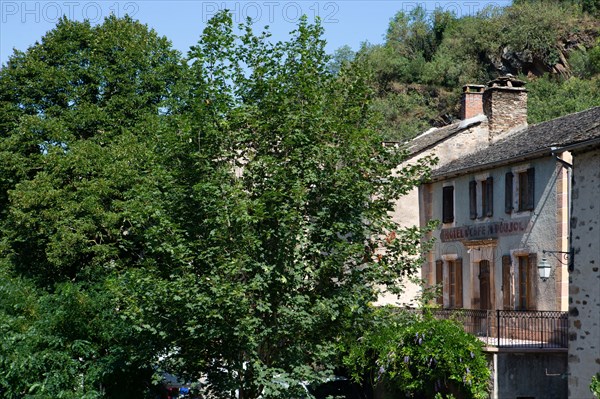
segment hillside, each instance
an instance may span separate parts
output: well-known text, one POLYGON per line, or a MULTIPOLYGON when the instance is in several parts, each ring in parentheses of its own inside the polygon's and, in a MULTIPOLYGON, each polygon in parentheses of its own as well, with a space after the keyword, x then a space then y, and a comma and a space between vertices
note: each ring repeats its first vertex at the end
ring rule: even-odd
POLYGON ((536 123, 600 104, 600 21, 593 3, 578 4, 552 1, 522 1, 505 8, 490 8, 471 16, 457 17, 449 12, 437 11, 428 16, 421 8, 407 14, 400 12, 391 19, 384 43, 379 45, 366 44, 355 54, 351 54, 348 48, 339 49, 333 58, 337 66, 350 59, 370 72, 377 97, 372 106, 383 114, 380 127, 387 140, 405 140, 432 126, 443 126, 458 118, 460 89, 466 82, 483 84, 496 77, 508 73, 519 76, 528 82, 529 96, 529 123, 536 123))

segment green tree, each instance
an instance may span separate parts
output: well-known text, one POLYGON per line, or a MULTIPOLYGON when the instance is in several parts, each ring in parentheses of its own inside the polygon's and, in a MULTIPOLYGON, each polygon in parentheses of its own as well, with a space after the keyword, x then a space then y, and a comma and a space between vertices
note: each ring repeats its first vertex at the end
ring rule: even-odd
MULTIPOLYGON (((372 84, 378 95, 372 105, 386 114, 379 127, 390 141, 405 141, 431 127, 444 126, 458 118, 460 89, 464 84, 473 83, 483 84, 503 74, 526 75, 531 78, 539 78, 546 74, 561 77, 556 86, 569 86, 568 77, 575 76, 585 81, 592 80, 591 86, 595 87, 594 78, 598 71, 598 46, 594 47, 598 36, 598 20, 583 11, 579 2, 559 1, 520 1, 508 7, 488 7, 474 15, 458 17, 438 9, 428 18, 422 9, 417 8, 408 13, 398 13, 391 19, 383 44, 362 46, 355 57, 373 73, 372 84), (405 108, 402 104, 414 105, 405 108)), ((551 115, 562 116, 572 106, 564 107, 562 113, 546 112, 544 104, 532 102, 529 107, 533 116, 531 122, 539 122, 538 114, 546 118, 551 115)), ((572 102, 570 89, 558 90, 565 102, 572 102)))
POLYGON ((600 104, 600 78, 596 77, 588 80, 572 77, 566 80, 556 77, 545 75, 545 76, 529 81, 527 86, 529 91, 528 102, 529 109, 528 116, 529 123, 537 123, 562 116, 567 114, 585 110, 600 104))
POLYGON ((381 308, 372 315, 364 319, 361 328, 356 328, 363 333, 358 339, 348 343, 345 364, 352 370, 355 379, 370 378, 372 384, 383 384, 390 397, 448 397, 487 398, 490 374, 485 356, 482 351, 483 343, 474 336, 464 332, 462 325, 450 320, 437 320, 430 315, 426 308, 422 315, 391 308, 381 308))
POLYGON ((420 233, 416 228, 398 231, 396 240, 386 246, 386 233, 397 228, 388 216, 395 198, 406 192, 424 176, 423 163, 394 172, 404 153, 381 145, 381 137, 373 128, 373 116, 368 106, 372 95, 361 67, 345 68, 337 75, 330 72, 320 25, 302 21, 288 42, 271 44, 266 33, 255 35, 249 25, 236 32, 229 14, 223 13, 211 20, 198 43, 191 51, 189 130, 198 146, 196 174, 210 173, 218 179, 198 180, 193 187, 196 225, 185 229, 190 238, 189 264, 171 268, 168 275, 132 269, 123 280, 123 292, 131 293, 127 316, 166 342, 161 367, 191 381, 206 376, 204 391, 220 397, 288 397, 302 388, 299 381, 314 381, 329 375, 337 364, 337 342, 347 333, 345 326, 358 315, 370 311, 369 303, 376 299, 378 283, 394 287, 400 276, 415 271, 420 233), (387 246, 387 251, 377 255, 376 250, 387 246), (156 320, 166 320, 157 328, 156 320))
POLYGON ((170 48, 170 43, 143 25, 128 18, 121 19, 111 16, 98 26, 62 19, 55 28, 25 52, 16 52, 0 71, 0 243, 3 282, 0 313, 4 321, 0 386, 5 397, 141 397, 150 387, 156 347, 121 316, 120 293, 113 282, 126 269, 170 265, 178 255, 167 250, 177 238, 170 223, 173 208, 170 200, 177 194, 171 188, 164 148, 168 116, 177 111, 170 101, 185 70, 179 54, 170 48), (18 295, 30 298, 21 306, 13 306, 18 295))
POLYGON ((320 25, 302 21, 288 42, 272 43, 267 32, 255 35, 249 25, 236 31, 227 12, 213 18, 184 63, 166 39, 133 20, 111 17, 99 26, 65 20, 27 51, 15 53, 0 73, 0 270, 4 278, 0 293, 0 315, 3 335, 0 385, 6 397, 145 397, 164 370, 188 381, 205 382, 203 390, 219 397, 287 397, 301 389, 300 381, 312 381, 330 375, 338 357, 337 344, 347 333, 346 326, 370 308, 381 284, 397 291, 398 277, 415 271, 421 233, 417 228, 398 230, 388 215, 395 200, 426 176, 425 161, 396 171, 405 153, 382 145, 369 104, 373 96, 362 66, 345 67, 337 74, 330 72, 320 25), (388 243, 384 238, 394 229, 397 238, 388 243))
POLYGON ((331 72, 335 74, 339 73, 342 68, 345 67, 351 63, 355 57, 355 53, 350 46, 344 45, 335 50, 331 60, 329 64, 329 68, 331 72))
POLYGON ((596 398, 600 398, 600 373, 597 373, 596 375, 592 377, 592 380, 590 385, 590 389, 592 393, 596 398))

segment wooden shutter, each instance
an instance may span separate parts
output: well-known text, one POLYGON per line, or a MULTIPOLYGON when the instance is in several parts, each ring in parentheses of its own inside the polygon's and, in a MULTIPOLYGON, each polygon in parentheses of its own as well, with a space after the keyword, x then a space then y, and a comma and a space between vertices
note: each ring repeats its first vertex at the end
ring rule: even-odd
POLYGON ((443 261, 441 260, 437 260, 436 263, 436 285, 441 285, 441 291, 439 292, 439 296, 436 299, 437 304, 443 305, 443 261))
POLYGON ((511 279, 511 275, 510 271, 511 267, 511 259, 510 255, 502 255, 502 280, 503 302, 503 306, 504 310, 511 310, 511 298, 512 294, 511 279))
POLYGON ((443 200, 442 219, 443 223, 452 223, 454 220, 454 193, 453 195, 454 187, 452 186, 443 187, 443 200))
POLYGON ((476 219, 477 217, 477 197, 476 193, 477 189, 477 182, 473 180, 469 182, 469 195, 470 215, 470 219, 476 219))
POLYGON ((528 169, 527 170, 527 197, 526 210, 532 210, 534 209, 535 181, 535 172, 534 168, 530 168, 528 169))
POLYGON ((456 280, 455 284, 456 288, 455 295, 455 308, 463 308, 463 290, 462 267, 463 263, 462 258, 458 258, 455 262, 455 276, 456 280))
POLYGON ((505 213, 509 213, 508 214, 512 213, 513 209, 513 173, 508 171, 505 175, 505 213))
POLYGON ((527 306, 527 310, 536 310, 536 296, 534 290, 535 286, 534 281, 536 281, 537 275, 537 253, 531 253, 528 255, 527 268, 527 300, 526 298, 527 306))
POLYGON ((486 191, 485 195, 487 196, 486 205, 485 215, 489 217, 493 216, 493 176, 492 178, 491 176, 487 178, 486 191))

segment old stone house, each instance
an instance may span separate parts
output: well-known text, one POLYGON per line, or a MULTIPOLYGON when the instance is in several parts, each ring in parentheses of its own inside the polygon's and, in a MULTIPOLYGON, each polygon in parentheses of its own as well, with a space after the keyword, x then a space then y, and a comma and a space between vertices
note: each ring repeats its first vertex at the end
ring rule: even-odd
MULTIPOLYGON (((442 289, 437 301, 440 307, 448 310, 440 315, 461 318, 467 330, 482 337, 486 344, 494 376, 492 398, 563 398, 567 396, 567 310, 569 306, 569 260, 572 256, 569 231, 572 167, 572 153, 565 146, 599 134, 600 107, 531 126, 526 125, 526 109, 527 93, 521 82, 508 78, 499 78, 483 89, 482 106, 486 121, 481 126, 489 138, 488 145, 437 167, 431 182, 422 186, 419 193, 419 209, 422 225, 432 219, 442 221, 432 236, 437 242, 422 269, 422 278, 431 286, 438 285, 442 289)), ((586 304, 587 312, 598 312, 588 297, 577 299, 570 299, 586 304)), ((588 314, 589 328, 598 331, 597 320, 588 314)), ((571 329, 583 328, 583 321, 570 322, 571 329)), ((587 218, 600 217, 592 215, 594 207, 588 203, 587 218)), ((578 359, 571 353, 570 362, 574 367, 578 359)), ((589 331, 578 333, 583 337, 594 334, 589 331)), ((585 295, 591 295, 590 282, 587 287, 585 295)), ((588 260, 599 259, 595 254, 591 254, 588 260)), ((571 314, 579 312, 571 304, 571 314)), ((588 175, 595 170, 589 165, 588 175)), ((582 292, 572 285, 572 291, 582 292)))
POLYGON ((573 252, 570 260, 569 315, 568 374, 568 397, 573 399, 591 398, 590 383, 593 375, 600 373, 600 200, 600 112, 591 113, 590 128, 579 131, 575 137, 561 149, 573 153, 573 176, 571 233, 573 252))
MULTIPOLYGON (((487 147, 493 139, 488 128, 488 119, 483 113, 483 95, 485 85, 465 85, 463 89, 462 97, 461 120, 447 126, 430 129, 407 143, 388 142, 384 145, 405 146, 409 152, 409 158, 399 168, 415 162, 426 157, 436 157, 438 167, 487 147)), ((396 202, 393 217, 394 221, 401 227, 407 227, 418 226, 420 222, 420 208, 418 188, 416 188, 396 202)), ((405 291, 401 299, 401 304, 416 305, 415 298, 420 294, 420 284, 408 280, 404 281, 405 291)), ((384 293, 379 297, 378 305, 398 303, 397 297, 384 293)), ((527 124, 525 119, 522 123, 527 124)))

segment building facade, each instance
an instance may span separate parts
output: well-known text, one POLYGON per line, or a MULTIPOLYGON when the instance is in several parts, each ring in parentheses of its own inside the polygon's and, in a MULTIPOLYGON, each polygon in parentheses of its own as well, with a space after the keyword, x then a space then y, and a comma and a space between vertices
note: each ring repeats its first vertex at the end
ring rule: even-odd
MULTIPOLYGON (((408 159, 399 168, 412 164, 426 157, 432 157, 436 159, 436 165, 439 167, 488 147, 491 141, 490 130, 488 126, 488 119, 483 112, 483 105, 484 85, 465 85, 463 89, 461 107, 461 120, 447 126, 439 128, 432 128, 406 143, 388 142, 384 145, 389 145, 406 147, 409 152, 408 159)), ((421 213, 418 188, 415 188, 396 202, 392 217, 401 229, 419 225, 421 213)), ((404 295, 399 299, 394 295, 383 292, 376 305, 397 304, 416 306, 416 299, 420 294, 422 283, 408 279, 402 282, 405 288, 404 295)))
MULTIPOLYGON (((592 377, 600 372, 600 201, 600 141, 592 136, 591 140, 586 140, 569 147, 573 153, 573 177, 571 233, 572 238, 573 254, 571 259, 569 321, 568 376, 569 399, 592 398, 590 387, 592 377)), ((600 128, 596 128, 595 135, 600 136, 600 128)))
POLYGON ((577 190, 571 191, 573 174, 589 188, 579 206, 584 228, 591 229, 600 218, 595 202, 600 190, 598 179, 599 169, 592 158, 579 161, 586 166, 585 171, 575 172, 571 148, 574 143, 600 136, 600 107, 531 126, 523 125, 523 104, 526 100, 526 92, 519 82, 503 78, 488 83, 483 95, 483 105, 490 137, 489 146, 435 168, 431 182, 420 186, 419 195, 421 226, 434 219, 441 223, 429 238, 435 240, 434 249, 427 253, 421 275, 430 287, 438 287, 437 303, 444 313, 463 321, 466 329, 484 339, 493 377, 492 398, 564 398, 572 391, 572 398, 591 398, 589 390, 593 362, 597 362, 599 305, 597 289, 599 282, 593 280, 598 274, 593 264, 600 261, 597 250, 600 241, 578 229, 580 236, 570 231, 572 197, 575 223, 577 190), (579 259, 587 274, 579 278, 577 268, 570 274, 571 247, 589 254, 579 259), (588 392, 569 387, 578 379, 588 392))
POLYGON ((567 169, 553 157, 549 155, 541 158, 527 159, 489 168, 463 169, 447 175, 437 174, 434 181, 421 189, 425 220, 438 220, 442 223, 432 236, 436 243, 423 270, 427 282, 441 285, 442 292, 437 301, 442 307, 490 310, 568 310, 568 282, 565 270, 556 267, 554 277, 542 282, 538 274, 538 259, 542 258, 544 250, 560 250, 568 247, 568 197, 562 193, 568 191, 567 169))

